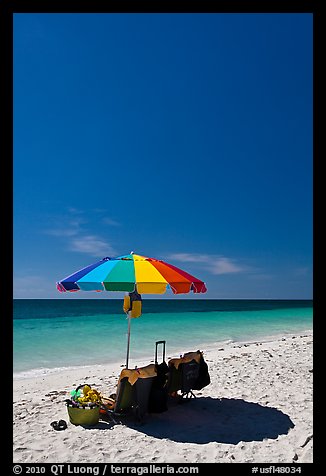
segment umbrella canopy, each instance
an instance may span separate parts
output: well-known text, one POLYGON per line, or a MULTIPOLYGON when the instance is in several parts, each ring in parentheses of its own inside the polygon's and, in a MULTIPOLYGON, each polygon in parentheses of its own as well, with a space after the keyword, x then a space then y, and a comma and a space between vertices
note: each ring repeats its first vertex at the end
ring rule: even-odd
POLYGON ((132 292, 137 288, 138 293, 143 294, 164 294, 169 287, 174 294, 187 293, 191 291, 195 293, 205 293, 207 289, 204 282, 176 267, 163 261, 131 253, 131 254, 114 258, 107 257, 78 271, 62 280, 57 283, 57 289, 61 292, 73 292, 81 290, 88 291, 119 291, 132 292))
MULTIPOLYGON (((161 260, 137 255, 132 252, 128 255, 113 258, 107 257, 78 271, 58 282, 57 283, 57 289, 61 292, 75 292, 80 290, 89 291, 121 291, 128 292, 130 296, 136 293, 141 300, 140 294, 164 294, 169 287, 174 294, 187 293, 191 291, 195 293, 205 293, 207 289, 204 282, 176 267, 161 260)), ((127 345, 126 368, 128 368, 130 339, 130 324, 132 313, 128 311, 128 340, 127 345)))

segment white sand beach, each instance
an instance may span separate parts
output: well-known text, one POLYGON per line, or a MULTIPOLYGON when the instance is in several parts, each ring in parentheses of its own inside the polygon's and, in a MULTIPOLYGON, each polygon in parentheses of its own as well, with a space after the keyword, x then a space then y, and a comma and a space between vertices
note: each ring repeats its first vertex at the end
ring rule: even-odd
MULTIPOLYGON (((147 415, 143 423, 137 423, 132 417, 122 419, 116 424, 101 420, 96 426, 89 428, 71 425, 64 400, 69 397, 69 392, 79 384, 87 383, 107 397, 115 391, 121 368, 117 365, 98 366, 70 369, 36 378, 14 379, 13 461, 35 463, 94 463, 98 462, 127 463, 212 463, 228 462, 271 463, 313 462, 313 369, 312 364, 313 340, 311 331, 299 335, 287 336, 264 342, 218 345, 213 348, 201 349, 209 368, 212 383, 196 393, 197 398, 182 404, 172 404, 167 412, 147 415), (50 425, 51 421, 65 419, 69 427, 63 431, 55 431, 50 425)), ((167 346, 168 358, 179 357, 170 354, 167 346)), ((139 362, 140 367, 148 362, 139 362)), ((185 349, 192 352, 198 349, 185 349)))

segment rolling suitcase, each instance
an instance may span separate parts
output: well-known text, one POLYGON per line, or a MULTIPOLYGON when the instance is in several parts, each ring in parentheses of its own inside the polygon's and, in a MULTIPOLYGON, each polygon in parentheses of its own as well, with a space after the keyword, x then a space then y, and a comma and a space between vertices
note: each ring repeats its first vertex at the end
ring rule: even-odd
POLYGON ((168 395, 167 391, 168 373, 169 369, 165 361, 165 355, 166 341, 157 341, 155 344, 155 365, 157 372, 157 376, 154 378, 149 399, 149 413, 160 413, 168 410, 167 403, 168 395), (158 360, 158 349, 159 345, 162 345, 162 361, 159 365, 158 360))

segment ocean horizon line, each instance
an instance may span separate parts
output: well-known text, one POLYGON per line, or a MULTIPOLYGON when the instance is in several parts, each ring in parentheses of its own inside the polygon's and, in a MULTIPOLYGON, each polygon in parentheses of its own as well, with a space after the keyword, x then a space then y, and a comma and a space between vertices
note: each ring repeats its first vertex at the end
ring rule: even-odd
MULTIPOLYGON (((223 301, 277 301, 313 301, 313 298, 217 298, 193 297, 184 298, 182 297, 166 297, 162 298, 158 297, 144 298, 142 294, 142 298, 146 300, 196 300, 200 301, 204 300, 223 301)), ((69 299, 68 296, 60 296, 58 297, 46 297, 48 298, 41 297, 37 298, 33 297, 23 297, 25 298, 14 297, 13 300, 56 300, 69 299)), ((100 299, 114 301, 120 301, 123 297, 119 298, 113 298, 99 297, 96 299, 100 299)), ((89 300, 93 300, 93 298, 78 296, 78 299, 89 300)), ((73 299, 77 299, 77 296, 73 298, 73 299)))

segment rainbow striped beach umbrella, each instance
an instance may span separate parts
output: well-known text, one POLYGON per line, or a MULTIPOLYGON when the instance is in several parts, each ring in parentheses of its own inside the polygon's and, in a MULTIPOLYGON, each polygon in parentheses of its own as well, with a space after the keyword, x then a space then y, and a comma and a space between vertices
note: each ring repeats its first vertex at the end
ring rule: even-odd
POLYGON ((136 285, 138 293, 143 294, 164 294, 169 287, 174 294, 187 293, 191 291, 195 293, 205 293, 207 289, 204 282, 176 267, 163 261, 138 255, 132 252, 131 254, 114 258, 107 257, 78 271, 62 280, 57 283, 57 289, 61 292, 72 292, 81 290, 88 291, 121 291, 130 292, 134 291, 136 285))
MULTIPOLYGON (((113 258, 107 257, 78 271, 58 282, 57 283, 57 289, 61 292, 75 292, 80 290, 87 291, 121 291, 132 293, 135 291, 140 294, 161 294, 165 293, 167 289, 171 289, 173 294, 190 293, 188 292, 201 293, 205 293, 207 289, 205 283, 184 271, 164 261, 138 255, 131 252, 130 254, 113 258)), ((130 337, 130 312, 128 315, 128 341, 126 367, 128 368, 129 349, 130 337)))

